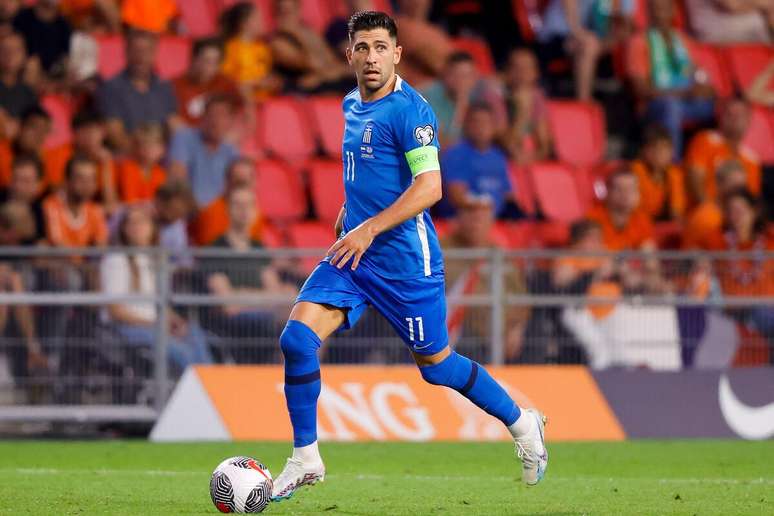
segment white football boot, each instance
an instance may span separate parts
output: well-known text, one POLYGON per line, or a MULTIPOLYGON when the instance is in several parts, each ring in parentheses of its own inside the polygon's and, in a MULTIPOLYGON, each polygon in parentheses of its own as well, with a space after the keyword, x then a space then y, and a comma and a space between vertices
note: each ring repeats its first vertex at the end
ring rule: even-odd
POLYGON ((272 497, 272 501, 276 502, 290 498, 297 489, 306 485, 312 485, 324 481, 325 471, 324 463, 320 462, 315 464, 306 464, 296 458, 289 458, 282 472, 273 482, 272 497))
POLYGON ((527 409, 523 411, 522 416, 534 418, 531 430, 522 436, 515 439, 516 453, 522 464, 522 479, 528 486, 533 486, 540 482, 544 476, 547 468, 548 460, 548 453, 545 445, 544 434, 544 430, 547 419, 544 415, 535 409, 527 409))

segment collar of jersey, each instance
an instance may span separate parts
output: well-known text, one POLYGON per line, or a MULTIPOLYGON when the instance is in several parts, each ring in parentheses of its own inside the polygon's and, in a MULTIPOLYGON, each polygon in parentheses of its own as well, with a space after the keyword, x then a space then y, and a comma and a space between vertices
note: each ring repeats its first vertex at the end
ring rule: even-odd
POLYGON ((396 79, 393 91, 389 93, 383 97, 377 100, 367 102, 362 100, 359 90, 356 86, 355 90, 359 104, 362 106, 372 106, 379 103, 383 100, 387 98, 394 93, 398 91, 402 91, 403 80, 396 72, 396 79))

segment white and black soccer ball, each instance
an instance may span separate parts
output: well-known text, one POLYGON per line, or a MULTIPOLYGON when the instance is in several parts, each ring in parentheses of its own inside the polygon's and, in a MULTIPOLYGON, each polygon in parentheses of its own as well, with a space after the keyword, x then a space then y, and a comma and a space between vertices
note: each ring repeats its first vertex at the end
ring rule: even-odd
POLYGON ((273 481, 271 474, 267 467, 255 459, 243 455, 226 459, 219 464, 213 472, 210 483, 210 492, 213 503, 220 512, 227 513, 260 513, 270 504, 273 481))

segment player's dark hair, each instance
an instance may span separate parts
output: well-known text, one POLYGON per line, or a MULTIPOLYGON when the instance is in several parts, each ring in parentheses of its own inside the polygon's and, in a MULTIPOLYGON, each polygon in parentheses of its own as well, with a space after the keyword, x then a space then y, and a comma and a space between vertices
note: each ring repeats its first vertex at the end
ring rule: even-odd
POLYGON ((654 124, 647 127, 644 131, 642 145, 646 146, 665 141, 671 144, 672 142, 670 134, 664 127, 658 124, 654 124))
POLYGON ((223 41, 218 37, 208 37, 197 39, 193 44, 191 52, 192 57, 196 57, 205 50, 209 48, 213 48, 219 51, 222 58, 223 48, 223 41))
POLYGON ((451 53, 447 58, 445 64, 448 67, 459 63, 463 63, 474 62, 472 55, 465 51, 459 50, 451 53))
POLYGON ((43 166, 42 162, 39 157, 33 154, 27 153, 15 157, 12 164, 12 170, 25 166, 32 166, 36 172, 36 176, 39 180, 43 175, 43 166))
POLYGON ((94 160, 85 155, 81 154, 77 154, 70 159, 67 163, 65 169, 65 180, 70 181, 74 173, 75 168, 80 164, 90 164, 96 168, 97 164, 94 160))
POLYGON ((348 23, 348 36, 351 41, 354 37, 356 32, 377 29, 381 28, 387 30, 391 38, 397 40, 397 26, 394 20, 386 13, 377 11, 359 11, 351 16, 348 23))

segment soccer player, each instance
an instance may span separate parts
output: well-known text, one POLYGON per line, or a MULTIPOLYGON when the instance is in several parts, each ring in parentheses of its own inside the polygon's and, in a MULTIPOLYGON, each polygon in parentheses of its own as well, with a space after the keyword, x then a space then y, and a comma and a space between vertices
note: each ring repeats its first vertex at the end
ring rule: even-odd
POLYGON ((452 387, 483 410, 502 421, 513 436, 522 466, 522 480, 532 486, 542 479, 548 459, 543 436, 545 419, 536 409, 521 410, 499 384, 478 364, 450 349, 447 336, 443 262, 437 236, 427 210, 441 198, 441 179, 436 118, 429 104, 394 72, 403 51, 397 44, 397 30, 394 20, 382 12, 365 11, 354 14, 350 19, 347 58, 359 85, 344 98, 345 132, 343 144, 343 172, 346 198, 335 225, 336 241, 303 286, 279 340, 285 359, 285 394, 294 434, 294 452, 274 484, 272 498, 277 501, 290 497, 299 487, 323 480, 326 471, 317 444, 317 402, 321 388, 320 364, 317 353, 322 341, 339 328, 352 328, 368 304, 374 306, 390 323, 409 348, 423 378, 431 384, 452 387))

